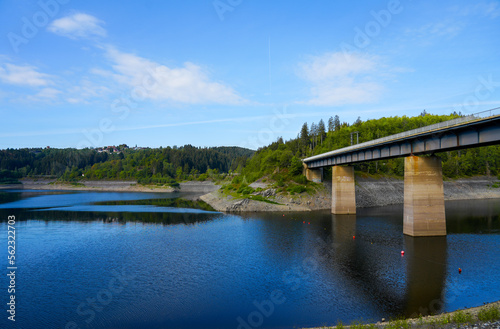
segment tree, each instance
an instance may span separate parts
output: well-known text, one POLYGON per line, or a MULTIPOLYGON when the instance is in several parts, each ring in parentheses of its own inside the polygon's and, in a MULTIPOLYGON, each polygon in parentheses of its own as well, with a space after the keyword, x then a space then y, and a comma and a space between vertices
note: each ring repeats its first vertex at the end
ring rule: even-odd
POLYGON ((341 125, 340 120, 338 115, 335 115, 334 120, 334 129, 335 131, 339 131, 341 127, 341 125))
POLYGON ((321 119, 318 124, 317 128, 317 132, 320 139, 321 144, 326 136, 325 125, 323 120, 321 119))
POLYGON ((334 121, 333 117, 331 116, 328 120, 328 132, 331 132, 335 130, 334 121))
POLYGON ((316 142, 316 141, 318 134, 318 129, 317 125, 313 122, 311 125, 310 130, 310 137, 312 137, 312 149, 314 149, 316 142))
POLYGON ((309 134, 308 129, 307 122, 303 124, 303 125, 300 132, 300 142, 302 149, 302 154, 305 154, 305 150, 308 144, 309 140, 309 134))

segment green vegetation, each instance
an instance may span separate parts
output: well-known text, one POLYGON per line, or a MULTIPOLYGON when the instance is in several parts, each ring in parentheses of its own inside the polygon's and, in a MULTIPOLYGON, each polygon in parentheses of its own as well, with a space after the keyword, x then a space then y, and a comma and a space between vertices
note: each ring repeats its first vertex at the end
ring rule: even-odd
MULTIPOLYGON (((277 182, 283 184, 293 181, 301 185, 306 185, 302 174, 302 164, 300 159, 351 145, 351 140, 355 144, 359 135, 359 143, 444 121, 450 120, 461 116, 455 113, 448 115, 432 115, 424 112, 419 116, 410 118, 405 116, 399 117, 386 117, 374 120, 362 121, 358 118, 353 124, 341 123, 338 116, 332 117, 328 120, 328 132, 321 120, 318 124, 312 123, 309 129, 305 122, 297 138, 285 142, 280 138, 269 146, 260 148, 241 171, 249 184, 262 177, 268 177, 277 182)), ((478 148, 438 153, 443 162, 443 176, 450 178, 479 175, 498 175, 500 171, 500 146, 490 146, 478 148)), ((367 175, 378 175, 402 177, 404 173, 404 158, 374 161, 354 165, 357 173, 363 173, 367 175)), ((331 175, 331 171, 325 167, 326 176, 331 175)))
MULTIPOLYGON (((77 182, 83 179, 96 180, 135 180, 140 184, 150 184, 176 187, 181 180, 210 180, 225 183, 223 192, 234 196, 268 200, 248 185, 258 180, 268 183, 278 193, 297 195, 304 193, 313 193, 320 185, 308 182, 302 173, 303 167, 301 160, 306 157, 345 147, 357 142, 363 142, 459 117, 456 113, 448 115, 431 115, 424 112, 417 117, 388 117, 372 120, 363 121, 359 118, 352 124, 341 122, 339 116, 331 116, 326 125, 323 120, 309 125, 304 123, 297 137, 285 142, 281 137, 271 144, 256 151, 235 147, 196 148, 190 145, 155 149, 131 149, 124 145, 104 149, 9 149, 0 151, 0 183, 13 183, 24 177, 50 176, 66 182, 77 182)), ((443 165, 443 175, 447 178, 454 178, 478 175, 491 175, 500 176, 500 146, 485 147, 438 153, 443 165)), ((354 165, 356 174, 371 177, 402 177, 404 173, 404 158, 374 161, 354 165)), ((331 178, 331 168, 325 168, 325 179, 331 178)), ((497 189, 500 185, 496 183, 492 187, 497 189)))
POLYGON ((500 309, 497 307, 492 307, 487 307, 482 309, 478 312, 477 317, 480 321, 495 321, 499 319, 500 319, 500 309))
POLYGON ((10 182, 19 178, 27 177, 51 176, 66 182, 77 182, 82 179, 99 180, 136 180, 141 184, 165 185, 174 187, 178 186, 178 181, 187 180, 221 179, 221 175, 235 170, 245 164, 247 158, 254 154, 251 150, 235 147, 198 148, 188 145, 179 148, 173 147, 154 149, 131 149, 124 145, 120 145, 109 152, 100 150, 90 149, 77 150, 73 149, 9 149, 0 151, 0 182, 10 182))
POLYGON ((473 318, 471 314, 460 310, 460 311, 457 312, 453 314, 452 318, 452 322, 460 324, 467 323, 471 323, 473 320, 473 318))
POLYGON ((19 184, 21 183, 17 180, 23 176, 19 173, 14 171, 1 169, 3 170, 0 170, 0 185, 3 184, 19 184))
MULTIPOLYGON (((363 324, 357 321, 348 326, 351 329, 373 329, 377 328, 384 329, 399 329, 422 328, 448 328, 452 325, 474 324, 479 322, 496 321, 500 320, 500 310, 498 306, 492 305, 494 306, 487 306, 480 309, 476 316, 475 316, 469 312, 461 310, 448 314, 441 315, 426 319, 421 316, 417 319, 399 319, 380 324, 363 324)), ((340 329, 345 329, 346 327, 340 320, 335 328, 340 329)))

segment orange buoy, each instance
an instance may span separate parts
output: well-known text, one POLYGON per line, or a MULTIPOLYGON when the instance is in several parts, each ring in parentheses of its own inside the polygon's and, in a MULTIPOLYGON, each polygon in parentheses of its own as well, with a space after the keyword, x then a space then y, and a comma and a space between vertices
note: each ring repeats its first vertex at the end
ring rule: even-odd
POLYGON ((401 251, 401 256, 404 256, 405 252, 403 251, 401 251))
POLYGON ((353 239, 355 239, 355 236, 353 236, 353 239))

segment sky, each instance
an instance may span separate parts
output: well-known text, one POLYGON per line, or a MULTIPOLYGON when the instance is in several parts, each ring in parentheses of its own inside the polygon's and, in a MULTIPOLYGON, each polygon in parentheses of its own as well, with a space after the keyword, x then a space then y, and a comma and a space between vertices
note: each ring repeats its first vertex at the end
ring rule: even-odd
POLYGON ((0 149, 33 147, 78 148, 125 144, 149 147, 192 145, 201 147, 220 146, 239 146, 254 149, 267 145, 281 137, 286 140, 296 137, 304 122, 311 124, 338 114, 342 122, 352 123, 359 117, 364 120, 393 116, 415 116, 424 111, 434 114, 472 114, 500 106, 500 1, 489 0, 467 1, 460 0, 426 1, 404 0, 364 1, 198 0, 186 1, 44 0, 34 1, 0 0, 0 149))

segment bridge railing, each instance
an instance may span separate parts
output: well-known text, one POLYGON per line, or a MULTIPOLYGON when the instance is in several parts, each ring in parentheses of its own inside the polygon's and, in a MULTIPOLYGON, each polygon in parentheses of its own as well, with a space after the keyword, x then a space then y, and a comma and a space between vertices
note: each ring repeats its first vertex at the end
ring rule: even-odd
POLYGON ((306 162, 321 159, 333 155, 347 152, 394 140, 405 138, 411 136, 416 135, 453 126, 487 118, 500 115, 500 107, 472 114, 446 121, 411 130, 388 136, 366 142, 361 143, 340 149, 328 152, 307 158, 302 161, 306 162))

